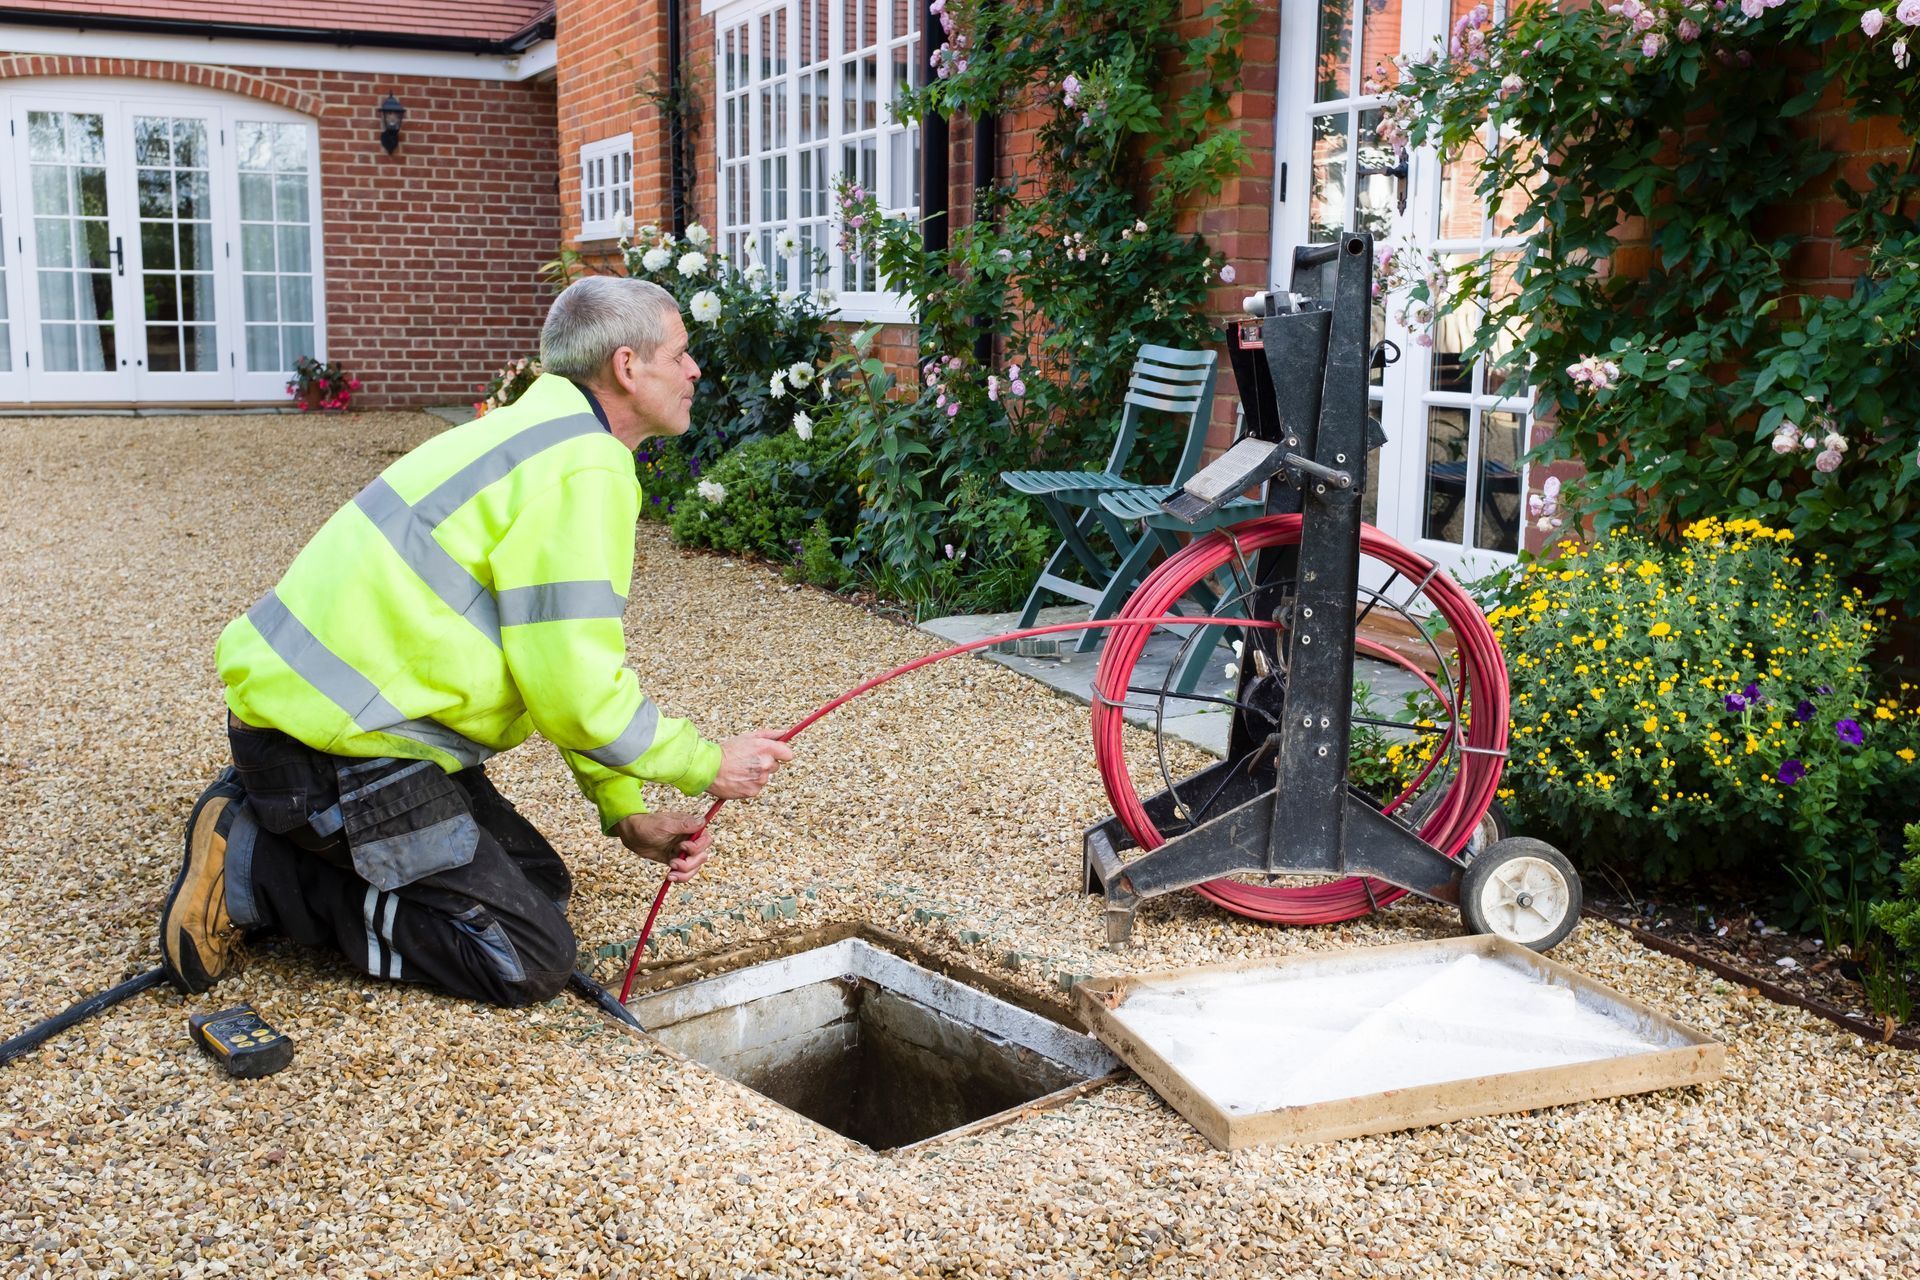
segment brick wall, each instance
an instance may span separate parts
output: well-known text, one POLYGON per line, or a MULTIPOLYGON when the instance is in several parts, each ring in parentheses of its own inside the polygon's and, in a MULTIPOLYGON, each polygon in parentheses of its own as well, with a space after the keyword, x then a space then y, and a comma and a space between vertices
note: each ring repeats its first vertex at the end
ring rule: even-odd
POLYGON ((47 75, 137 77, 193 84, 268 101, 318 119, 328 354, 364 381, 356 405, 373 408, 459 403, 476 399, 474 385, 500 364, 535 347, 548 296, 536 273, 558 242, 552 85, 162 63, 117 59, 0 55, 0 79, 47 75), (379 144, 377 106, 391 92, 408 109, 398 152, 389 157, 379 144))

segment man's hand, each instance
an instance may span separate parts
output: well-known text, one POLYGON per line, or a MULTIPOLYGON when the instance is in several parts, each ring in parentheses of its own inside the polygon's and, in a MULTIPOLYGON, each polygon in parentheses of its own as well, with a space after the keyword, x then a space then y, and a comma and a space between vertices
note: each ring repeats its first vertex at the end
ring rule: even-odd
POLYGON ((696 814, 662 811, 630 815, 616 824, 613 833, 633 852, 645 858, 668 865, 668 881, 679 883, 693 878, 708 858, 712 840, 711 833, 703 828, 703 819, 696 814))
POLYGON ((750 798, 758 795, 768 784, 773 774, 780 766, 793 758, 793 749, 779 739, 783 731, 766 729, 753 731, 725 739, 721 744, 723 759, 715 780, 706 793, 718 799, 730 800, 750 798))

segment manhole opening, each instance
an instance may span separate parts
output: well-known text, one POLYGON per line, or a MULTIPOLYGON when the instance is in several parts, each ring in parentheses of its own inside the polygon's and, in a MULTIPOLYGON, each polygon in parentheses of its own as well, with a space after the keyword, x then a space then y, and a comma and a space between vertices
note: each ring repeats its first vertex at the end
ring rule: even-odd
POLYGON ((1014 1117, 1032 1106, 1069 1100, 1120 1070, 1120 1064, 1096 1039, 1041 1014, 934 971, 856 935, 634 998, 629 1005, 655 1039, 839 1134, 876 1150, 897 1149, 1014 1117))

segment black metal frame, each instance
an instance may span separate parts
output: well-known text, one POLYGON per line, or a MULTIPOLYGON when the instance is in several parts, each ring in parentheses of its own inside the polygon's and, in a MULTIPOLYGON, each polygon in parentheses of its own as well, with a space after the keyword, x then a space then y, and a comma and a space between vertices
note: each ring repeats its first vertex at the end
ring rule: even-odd
MULTIPOLYGON (((1125 942, 1141 901, 1231 874, 1371 876, 1441 902, 1458 903, 1462 866, 1348 788, 1362 502, 1369 451, 1380 442, 1368 410, 1373 244, 1370 234, 1346 234, 1336 243, 1295 250, 1292 285, 1331 265, 1335 281, 1332 300, 1291 291, 1269 301, 1260 328, 1265 361, 1236 359, 1249 435, 1270 445, 1272 457, 1227 485, 1236 494, 1262 472, 1268 473, 1266 514, 1302 513, 1300 544, 1261 551, 1254 567, 1250 615, 1287 623, 1286 680, 1277 733, 1247 713, 1253 663, 1242 664, 1226 758, 1182 784, 1218 790, 1218 813, 1129 863, 1120 859, 1133 840, 1114 816, 1088 829, 1084 838, 1085 889, 1105 896, 1109 942, 1125 942)), ((1180 801, 1171 789, 1144 801, 1148 816, 1163 830, 1175 820, 1180 801)), ((1210 504, 1175 494, 1166 509, 1180 515, 1210 504)))

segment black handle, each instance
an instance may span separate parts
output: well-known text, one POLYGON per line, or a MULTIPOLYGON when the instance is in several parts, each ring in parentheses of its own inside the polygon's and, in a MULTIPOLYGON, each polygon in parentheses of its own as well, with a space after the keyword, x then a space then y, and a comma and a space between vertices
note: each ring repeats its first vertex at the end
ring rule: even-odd
POLYGON ((1397 201, 1399 212, 1404 214, 1406 209, 1409 174, 1409 160, 1403 153, 1395 164, 1388 166, 1378 166, 1358 165, 1355 170, 1356 176, 1363 179, 1374 176, 1387 176, 1395 178, 1397 182, 1397 201))
POLYGON ((117 274, 121 276, 125 275, 125 266, 122 237, 116 236, 114 240, 114 247, 111 254, 115 258, 117 265, 117 274))

